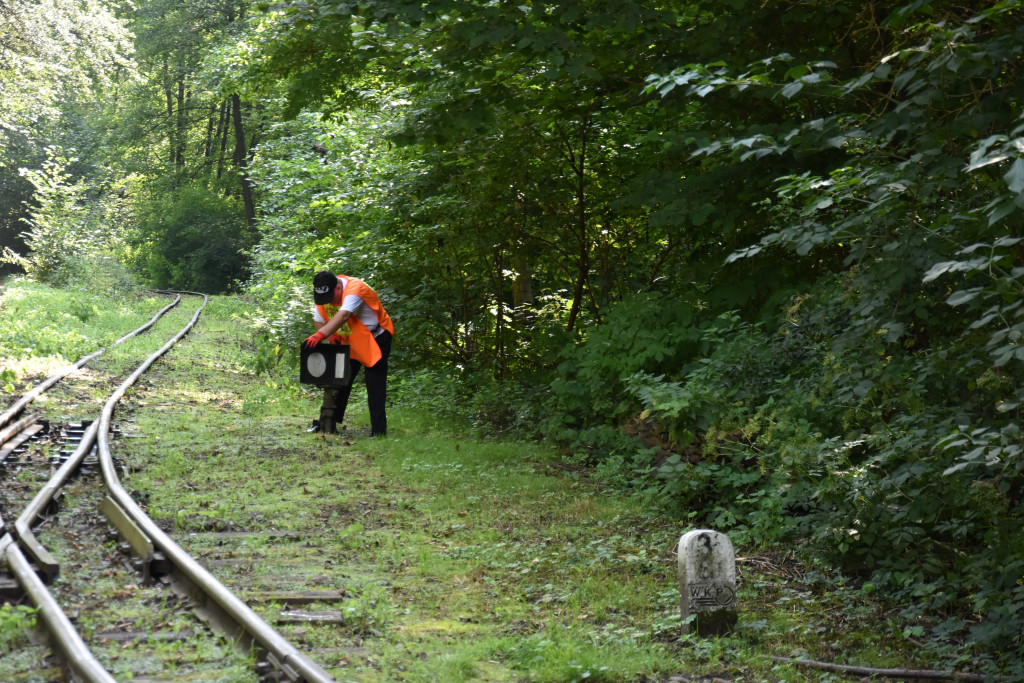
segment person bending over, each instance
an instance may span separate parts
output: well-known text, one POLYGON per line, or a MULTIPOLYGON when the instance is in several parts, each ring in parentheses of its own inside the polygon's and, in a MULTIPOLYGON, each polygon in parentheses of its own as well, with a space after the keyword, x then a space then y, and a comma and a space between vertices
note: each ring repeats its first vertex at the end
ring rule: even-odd
MULTIPOLYGON (((394 331, 393 323, 383 306, 376 292, 361 280, 347 275, 336 275, 326 270, 316 274, 313 280, 314 300, 313 319, 318 331, 302 342, 310 348, 325 340, 329 343, 349 344, 350 348, 349 375, 353 381, 360 367, 364 367, 372 437, 386 435, 387 423, 385 406, 388 363, 394 331)), ((344 387, 325 387, 317 431, 324 433, 336 433, 343 420, 351 390, 351 383, 344 387)))

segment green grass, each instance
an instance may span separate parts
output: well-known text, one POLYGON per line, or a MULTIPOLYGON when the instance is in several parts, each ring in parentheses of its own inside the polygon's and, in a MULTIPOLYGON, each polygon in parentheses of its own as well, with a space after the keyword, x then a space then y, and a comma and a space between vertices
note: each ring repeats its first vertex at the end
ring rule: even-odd
POLYGON ((62 290, 11 276, 4 281, 0 301, 0 366, 8 371, 3 379, 8 393, 23 376, 61 367, 99 348, 110 345, 125 333, 145 323, 159 310, 170 302, 169 298, 104 286, 89 287, 89 283, 81 283, 79 287, 62 290))
MULTIPOLYGON (((300 541, 246 539, 233 553, 259 553, 252 573, 265 588, 300 578, 347 590, 350 599, 329 607, 345 614, 344 628, 303 627, 302 641, 314 647, 361 650, 332 672, 343 680, 567 680, 587 673, 596 680, 629 680, 639 673, 681 671, 670 646, 633 627, 637 615, 676 611, 676 596, 662 600, 660 581, 672 573, 670 542, 655 557, 636 534, 652 521, 641 518, 632 499, 597 490, 578 473, 565 473, 551 450, 532 444, 483 441, 443 428, 430 416, 410 410, 391 410, 388 439, 324 437, 303 432, 318 405, 319 395, 285 378, 269 380, 238 371, 244 360, 237 346, 224 343, 224 335, 239 329, 229 317, 208 313, 189 340, 187 353, 174 352, 151 379, 152 395, 133 396, 134 429, 145 437, 125 443, 137 472, 130 485, 148 499, 151 514, 172 524, 180 535, 204 530, 301 531, 309 534, 300 541)), ((350 407, 351 432, 364 433, 367 423, 364 394, 357 388, 350 407)), ((223 547, 198 535, 188 542, 201 554, 223 547)), ((272 621, 280 606, 264 605, 259 608, 272 621)), ((221 580, 241 580, 241 572, 228 569, 221 580)))
POLYGON ((36 610, 30 606, 3 604, 0 608, 0 657, 4 657, 9 653, 22 648, 28 645, 28 634, 36 625, 36 610))

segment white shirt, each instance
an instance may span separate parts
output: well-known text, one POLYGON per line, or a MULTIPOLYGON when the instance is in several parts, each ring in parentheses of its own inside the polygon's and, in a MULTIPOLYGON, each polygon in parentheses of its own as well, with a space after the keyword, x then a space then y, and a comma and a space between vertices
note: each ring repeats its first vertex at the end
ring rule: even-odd
MULTIPOLYGON (((376 313, 369 307, 365 305, 363 299, 355 295, 345 295, 340 308, 335 308, 332 303, 325 305, 325 309, 330 317, 339 310, 349 311, 361 321, 375 337, 378 330, 379 324, 376 313)), ((319 324, 329 322, 319 312, 318 307, 314 305, 313 312, 314 321, 319 324)), ((347 278, 338 278, 344 290, 347 285, 347 278)))

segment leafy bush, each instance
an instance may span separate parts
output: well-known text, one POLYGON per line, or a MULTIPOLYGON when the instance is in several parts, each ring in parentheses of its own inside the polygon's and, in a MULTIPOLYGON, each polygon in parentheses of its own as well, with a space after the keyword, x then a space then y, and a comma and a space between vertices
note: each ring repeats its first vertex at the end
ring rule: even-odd
POLYGON ((67 157, 61 149, 49 148, 48 160, 38 169, 21 169, 21 173, 34 186, 33 205, 26 220, 28 229, 21 234, 30 253, 23 255, 17 254, 8 247, 0 256, 0 261, 17 265, 32 277, 42 282, 60 284, 69 277, 68 263, 76 255, 82 257, 90 249, 97 226, 96 216, 85 203, 87 188, 84 182, 72 178, 67 168, 76 160, 67 157))
POLYGON ((163 196, 150 197, 137 207, 139 219, 138 231, 132 239, 134 255, 146 280, 154 287, 200 291, 213 294, 226 292, 249 276, 249 259, 246 252, 251 245, 252 238, 246 226, 240 202, 198 185, 190 185, 163 196))
POLYGON ((589 332, 585 344, 568 346, 562 352, 562 360, 551 383, 557 413, 547 424, 547 433, 557 439, 573 441, 587 438, 581 431, 596 425, 616 426, 638 412, 636 401, 627 395, 626 386, 630 377, 641 371, 653 373, 685 363, 696 355, 700 333, 693 324, 694 316, 690 306, 664 294, 653 292, 631 297, 612 306, 603 324, 589 332))

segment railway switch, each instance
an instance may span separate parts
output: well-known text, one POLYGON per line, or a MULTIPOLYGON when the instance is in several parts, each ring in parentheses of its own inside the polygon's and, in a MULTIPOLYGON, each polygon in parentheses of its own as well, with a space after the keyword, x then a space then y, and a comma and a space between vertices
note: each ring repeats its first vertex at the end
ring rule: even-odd
POLYGON ((321 343, 311 348, 304 345, 300 345, 300 382, 320 386, 333 386, 337 387, 348 386, 352 380, 349 361, 350 355, 349 345, 321 343))

